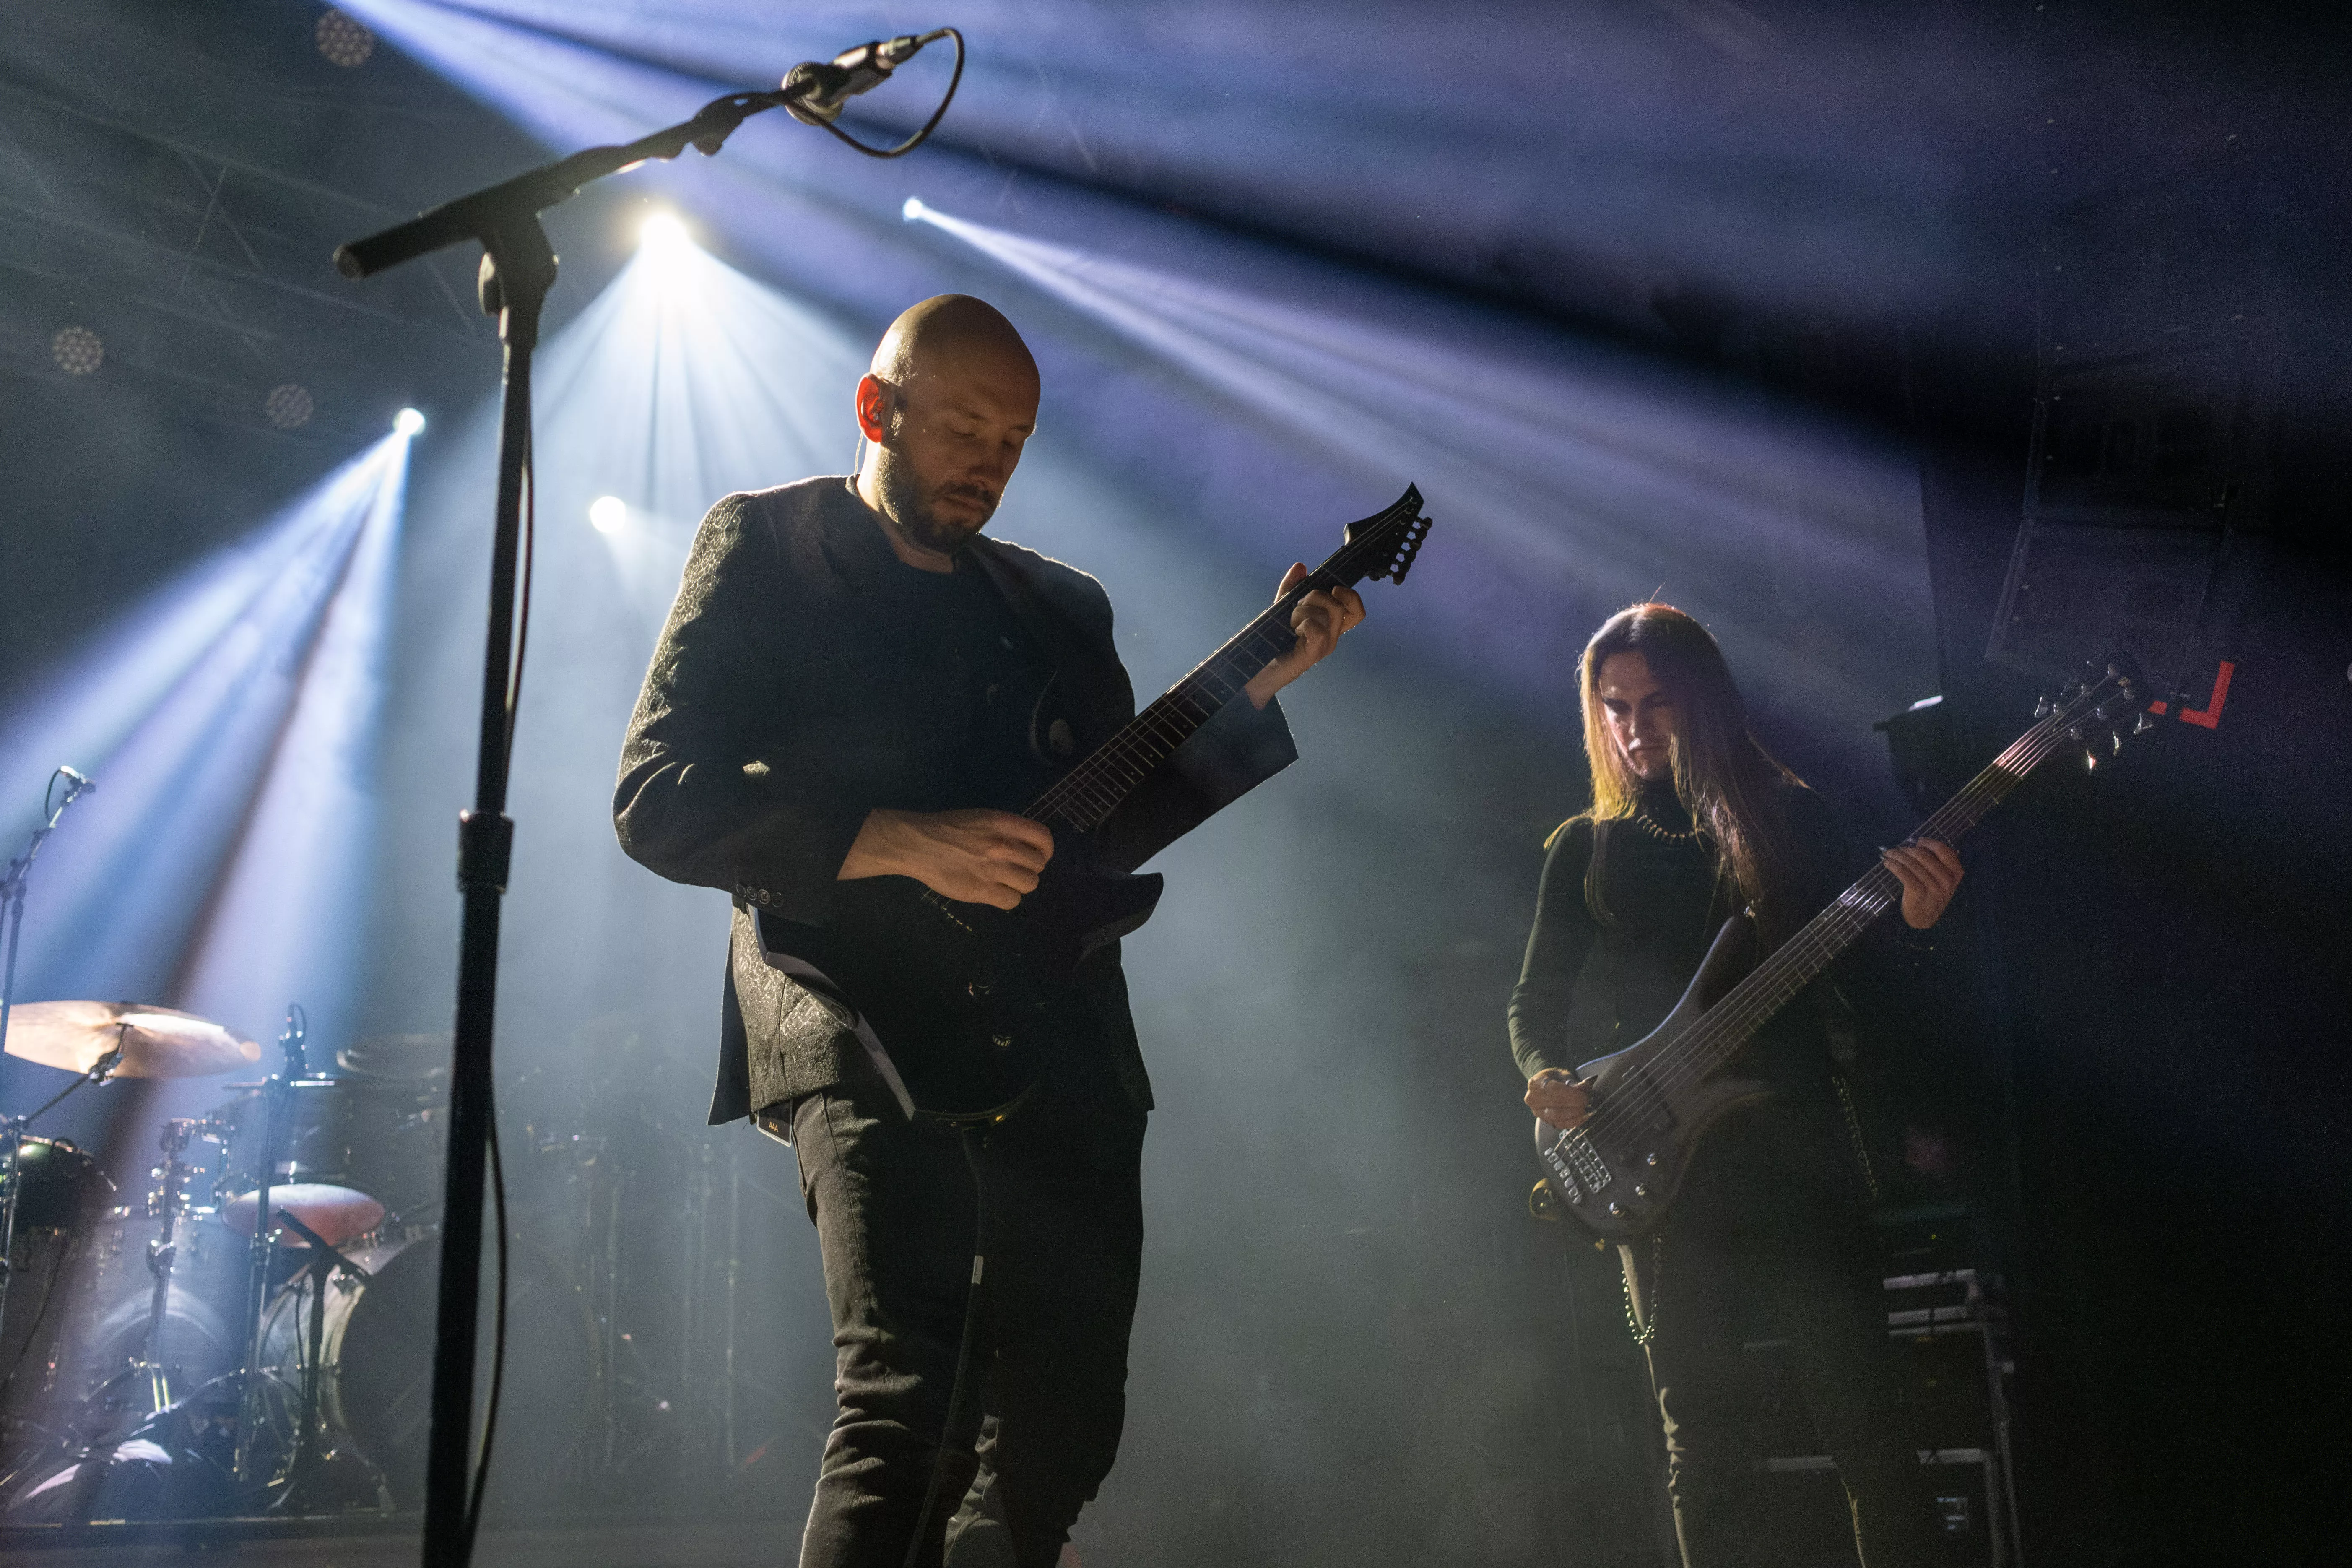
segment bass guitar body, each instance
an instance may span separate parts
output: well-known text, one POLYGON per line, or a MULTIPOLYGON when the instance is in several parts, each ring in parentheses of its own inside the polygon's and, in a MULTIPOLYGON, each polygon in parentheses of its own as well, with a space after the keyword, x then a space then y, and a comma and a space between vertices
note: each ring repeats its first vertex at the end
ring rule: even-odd
POLYGON ((1694 1078, 1675 1069, 1682 1044, 1749 966, 1756 940, 1752 922, 1744 915, 1726 922, 1683 996, 1666 1018, 1635 1045, 1582 1064, 1576 1070, 1588 1088, 1591 1112, 1583 1127, 1566 1131, 1538 1119, 1535 1142, 1549 1184, 1566 1211, 1601 1239, 1622 1243, 1654 1231, 1685 1179, 1693 1154, 1708 1130, 1727 1112, 1769 1092, 1755 1081, 1727 1075, 1694 1078))

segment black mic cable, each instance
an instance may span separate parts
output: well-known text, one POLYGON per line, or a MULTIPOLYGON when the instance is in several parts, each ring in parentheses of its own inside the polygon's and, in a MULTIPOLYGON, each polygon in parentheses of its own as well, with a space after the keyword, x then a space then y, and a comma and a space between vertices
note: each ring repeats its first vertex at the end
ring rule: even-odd
POLYGON ((953 27, 941 27, 921 35, 908 35, 861 44, 826 62, 811 61, 796 64, 783 79, 778 99, 788 112, 803 122, 824 130, 863 153, 878 158, 894 158, 911 151, 928 138, 943 117, 959 87, 965 57, 963 35, 953 27), (955 63, 948 89, 928 122, 896 148, 873 148, 844 132, 835 123, 849 98, 866 92, 887 79, 895 69, 929 43, 950 37, 955 45, 955 63))

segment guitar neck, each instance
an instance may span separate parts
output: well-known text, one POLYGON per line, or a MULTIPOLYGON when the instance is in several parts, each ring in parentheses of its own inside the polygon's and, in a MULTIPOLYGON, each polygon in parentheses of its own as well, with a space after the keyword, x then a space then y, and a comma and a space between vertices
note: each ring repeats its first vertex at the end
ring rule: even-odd
MULTIPOLYGON (((1703 1077, 1725 1066, 1780 1010, 1841 956, 1902 896, 1901 883, 1884 864, 1876 864, 1728 991, 1682 1042, 1673 1070, 1703 1077)), ((2075 715, 2055 711, 2021 736, 1916 829, 1913 837, 1956 844, 1997 806, 2028 773, 2068 743, 2075 715)))
MULTIPOLYGON (((1081 832, 1095 829, 1209 720, 1243 692, 1249 681, 1296 645, 1289 621, 1297 603, 1312 592, 1354 585, 1376 568, 1396 548, 1393 537, 1375 531, 1346 545, 1150 704, 1031 804, 1022 814, 1041 823, 1059 823, 1081 832)), ((1420 506, 1418 491, 1408 489, 1406 499, 1389 510, 1409 515, 1420 506)))

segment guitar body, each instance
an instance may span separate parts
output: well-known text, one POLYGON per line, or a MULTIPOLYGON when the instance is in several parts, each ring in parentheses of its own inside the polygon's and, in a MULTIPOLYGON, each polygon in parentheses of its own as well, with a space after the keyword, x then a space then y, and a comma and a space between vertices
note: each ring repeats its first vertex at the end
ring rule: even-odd
POLYGON ((1039 1076, 1034 1047, 1046 1000, 1063 994, 1083 959, 1145 924, 1162 893, 1162 877, 1083 870, 1057 856, 1034 891, 1013 911, 944 899, 911 878, 879 877, 838 885, 830 923, 815 928, 762 913, 759 918, 761 943, 771 959, 804 982, 830 991, 858 1012, 881 1040, 913 1047, 892 1052, 918 1106, 948 1117, 984 1113, 1014 1100, 1039 1076))
POLYGON ((1723 1075, 1688 1080, 1670 1065, 1683 1041, 1750 966, 1755 942, 1754 924, 1744 915, 1726 922, 1675 1008, 1635 1045, 1580 1065, 1576 1072, 1590 1084, 1592 1113, 1583 1127, 1565 1131, 1538 1118, 1534 1128, 1538 1152, 1563 1210, 1604 1241, 1629 1242, 1654 1231, 1686 1178, 1692 1157, 1707 1131, 1728 1110, 1765 1097, 1769 1091, 1754 1081, 1723 1075))

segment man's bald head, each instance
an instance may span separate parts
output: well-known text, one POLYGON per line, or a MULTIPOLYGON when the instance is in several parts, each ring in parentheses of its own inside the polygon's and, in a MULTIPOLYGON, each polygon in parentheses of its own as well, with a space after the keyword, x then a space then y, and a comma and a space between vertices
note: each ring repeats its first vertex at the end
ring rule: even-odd
POLYGON ((1013 324, 992 305, 971 295, 949 294, 927 299, 904 311, 885 333, 873 356, 868 374, 901 387, 919 375, 993 371, 1035 387, 1039 375, 1033 357, 1013 324))
POLYGON ((992 514, 1035 422, 1041 384, 1035 363, 1012 323, 992 305, 967 295, 944 295, 924 300, 901 314, 884 336, 856 392, 860 429, 873 447, 857 479, 858 495, 888 522, 895 550, 911 563, 946 571, 952 552, 982 528, 992 514))

